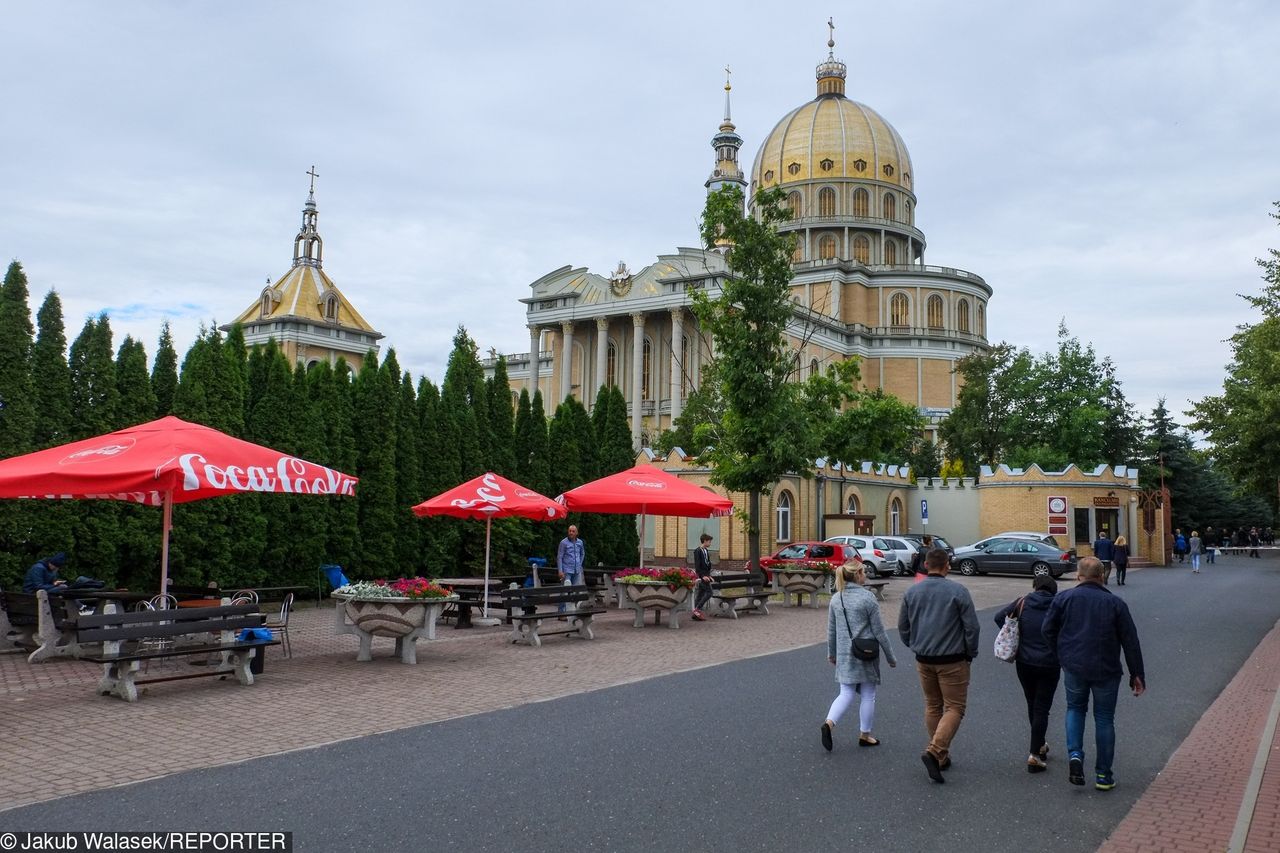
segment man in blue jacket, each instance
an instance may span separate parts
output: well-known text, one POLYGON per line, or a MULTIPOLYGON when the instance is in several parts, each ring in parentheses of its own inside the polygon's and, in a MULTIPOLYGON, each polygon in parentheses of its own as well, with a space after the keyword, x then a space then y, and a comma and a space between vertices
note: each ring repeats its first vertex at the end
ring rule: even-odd
POLYGON ((67 555, 63 552, 58 553, 37 562, 31 566, 24 577, 23 592, 30 594, 41 590, 56 591, 60 592, 66 589, 66 581, 58 578, 58 573, 65 564, 67 555))
POLYGON ((1108 584, 1114 553, 1113 544, 1105 530, 1100 532, 1098 538, 1093 544, 1094 556, 1102 563, 1103 571, 1103 585, 1108 584))
POLYGON ((1089 702, 1092 695, 1096 743, 1095 788, 1103 792, 1115 788, 1112 766, 1115 749, 1114 718, 1122 670, 1120 659, 1122 651, 1129 674, 1129 684, 1135 697, 1145 692, 1145 673, 1138 635, 1127 604, 1104 586, 1102 563, 1096 557, 1086 557, 1079 562, 1077 571, 1078 587, 1055 596, 1045 617, 1043 632, 1050 645, 1056 647, 1062 670, 1067 701, 1066 734, 1069 757, 1069 783, 1084 785, 1084 731, 1089 702))

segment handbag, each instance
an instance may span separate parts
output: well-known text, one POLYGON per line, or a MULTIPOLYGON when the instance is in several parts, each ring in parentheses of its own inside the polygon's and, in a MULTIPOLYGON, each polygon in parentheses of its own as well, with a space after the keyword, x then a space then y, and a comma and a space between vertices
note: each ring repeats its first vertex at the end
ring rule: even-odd
MULTIPOLYGON (((879 642, 876 638, 859 638, 853 635, 848 619, 847 612, 842 605, 842 614, 851 638, 851 654, 856 659, 864 661, 877 661, 881 652, 879 642)), ((841 597, 842 604, 844 599, 841 597)))
POLYGON ((1020 630, 1019 619, 1025 598, 1020 598, 1014 611, 1007 615, 994 641, 994 653, 997 658, 1007 662, 1012 662, 1016 660, 1020 637, 1020 630))

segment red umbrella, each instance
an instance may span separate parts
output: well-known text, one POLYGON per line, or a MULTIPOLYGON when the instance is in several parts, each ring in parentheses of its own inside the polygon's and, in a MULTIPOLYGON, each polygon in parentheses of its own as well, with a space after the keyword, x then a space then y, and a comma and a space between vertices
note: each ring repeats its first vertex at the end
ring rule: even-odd
POLYGON ((120 500, 164 508, 162 553, 161 592, 167 589, 168 550, 172 505, 221 495, 254 492, 353 496, 357 478, 226 434, 212 428, 170 416, 104 435, 0 461, 0 498, 87 499, 120 500))
POLYGON ((462 518, 486 520, 486 551, 485 570, 486 592, 483 609, 483 618, 488 619, 488 604, 487 587, 490 571, 491 522, 494 517, 518 517, 546 521, 564 517, 567 513, 561 505, 536 492, 490 472, 412 507, 412 511, 419 516, 441 515, 462 518))
POLYGON ((632 468, 585 484, 558 496, 557 500, 571 511, 624 514, 637 514, 641 515, 640 562, 643 567, 644 517, 648 514, 699 517, 729 516, 733 509, 733 501, 687 482, 652 465, 638 465, 632 468))

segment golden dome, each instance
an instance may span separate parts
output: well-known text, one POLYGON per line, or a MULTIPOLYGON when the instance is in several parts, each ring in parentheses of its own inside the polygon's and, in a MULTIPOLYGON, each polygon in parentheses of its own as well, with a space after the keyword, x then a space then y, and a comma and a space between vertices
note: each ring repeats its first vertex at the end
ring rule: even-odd
POLYGON ((902 138, 886 120, 873 110, 836 92, 830 92, 802 105, 783 117, 764 141, 755 159, 752 175, 752 191, 798 182, 844 179, 875 181, 898 186, 914 194, 911 159, 902 138))

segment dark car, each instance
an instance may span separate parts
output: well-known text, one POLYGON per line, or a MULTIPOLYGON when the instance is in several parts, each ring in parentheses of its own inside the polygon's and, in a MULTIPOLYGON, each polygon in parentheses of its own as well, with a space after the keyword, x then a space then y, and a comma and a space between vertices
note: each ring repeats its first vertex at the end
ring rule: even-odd
MULTIPOLYGON (((906 533, 898 536, 922 554, 922 561, 924 550, 923 539, 924 533, 906 533)), ((940 548, 947 551, 953 558, 953 566, 955 550, 943 536, 932 535, 933 548, 940 548)), ((902 575, 912 574, 911 560, 904 562, 900 560, 898 568, 895 574, 902 575)))
POLYGON ((971 576, 991 573, 1045 575, 1057 578, 1064 574, 1075 570, 1075 560, 1073 552, 1033 540, 1021 539, 995 539, 987 541, 982 549, 972 547, 959 549, 952 559, 952 565, 962 574, 971 576))

